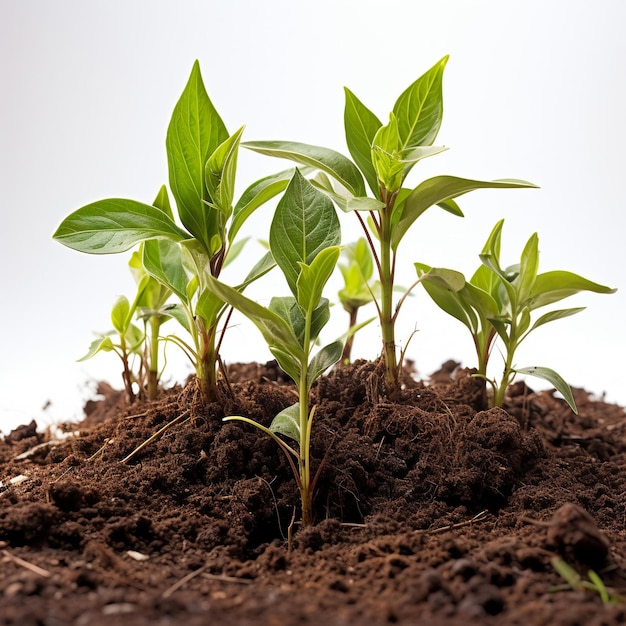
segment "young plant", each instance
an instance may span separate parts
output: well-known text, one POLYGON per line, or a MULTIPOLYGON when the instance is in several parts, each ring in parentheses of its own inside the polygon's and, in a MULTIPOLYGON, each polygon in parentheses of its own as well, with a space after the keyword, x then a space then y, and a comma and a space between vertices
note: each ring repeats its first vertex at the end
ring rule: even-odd
POLYGON ((609 606, 624 603, 625 598, 609 590, 598 574, 593 570, 589 570, 587 575, 588 579, 584 580, 577 571, 562 559, 557 557, 551 558, 551 563, 556 572, 565 580, 567 584, 551 588, 552 592, 563 590, 570 588, 575 591, 590 592, 597 595, 605 606, 609 606))
POLYGON ((327 369, 339 360, 342 350, 342 341, 335 341, 321 348, 313 355, 313 347, 330 316, 328 300, 322 296, 324 287, 333 272, 340 254, 340 228, 338 219, 331 201, 315 189, 297 170, 278 205, 270 228, 270 249, 288 284, 292 295, 285 297, 273 297, 267 308, 249 299, 236 290, 212 278, 208 280, 211 289, 223 300, 245 315, 257 326, 279 364, 297 384, 299 401, 276 415, 269 428, 243 416, 230 416, 224 420, 236 420, 252 424, 273 438, 288 458, 300 491, 303 525, 309 525, 313 522, 312 503, 317 475, 311 479, 310 444, 315 407, 308 406, 311 386, 327 369), (295 441, 297 448, 286 442, 281 435, 295 441))
POLYGON ((344 117, 347 146, 354 161, 333 150, 317 146, 287 141, 261 141, 242 143, 244 147, 263 154, 292 160, 320 171, 312 182, 332 199, 341 210, 356 213, 372 252, 381 287, 380 296, 375 300, 381 327, 387 391, 393 394, 398 388, 399 369, 395 331, 395 325, 403 298, 394 306, 393 298, 398 247, 416 220, 429 208, 436 205, 457 216, 464 216, 454 199, 475 189, 535 187, 532 183, 511 179, 484 181, 448 176, 438 176, 425 180, 413 188, 405 186, 410 171, 422 159, 441 153, 446 148, 433 145, 441 125, 443 112, 442 76, 449 57, 445 56, 412 84, 399 96, 385 126, 347 87, 344 117), (373 196, 368 197, 365 182, 369 185, 373 196))
MULTIPOLYGON (((242 247, 236 237, 247 218, 262 204, 285 189, 292 172, 283 172, 260 180, 250 186, 234 206, 235 179, 242 128, 230 135, 208 96, 196 60, 187 84, 174 109, 167 133, 166 147, 171 191, 176 202, 177 215, 184 228, 180 227, 174 219, 165 190, 161 193, 161 201, 151 205, 127 199, 104 199, 82 207, 65 218, 54 234, 56 240, 75 250, 95 254, 120 253, 144 241, 142 263, 145 270, 179 297, 185 310, 183 322, 193 337, 192 357, 201 390, 208 401, 217 398, 218 325, 227 307, 207 286, 207 277, 218 277, 227 261, 233 258, 242 247)), ((274 263, 267 254, 246 278, 244 286, 268 271, 274 263)))
POLYGON ((569 386, 554 370, 544 367, 515 367, 514 361, 515 352, 532 331, 548 323, 571 316, 582 311, 585 307, 552 310, 540 316, 532 323, 531 312, 583 291, 614 294, 615 290, 567 271, 538 272, 539 262, 538 236, 535 232, 524 247, 519 264, 502 269, 500 259, 501 237, 504 220, 500 220, 493 229, 480 255, 482 264, 468 282, 458 273, 463 288, 452 288, 428 277, 432 268, 420 263, 414 264, 426 290, 440 308, 463 323, 471 333, 478 359, 477 375, 487 381, 493 389, 492 404, 503 407, 506 390, 517 374, 527 374, 547 380, 561 393, 574 412, 578 411, 569 386), (493 344, 499 336, 504 346, 504 369, 500 382, 487 376, 487 367, 493 344))
POLYGON ((122 363, 122 376, 127 403, 132 404, 136 396, 133 384, 141 385, 142 373, 144 364, 143 360, 144 332, 132 322, 137 307, 137 303, 141 293, 140 289, 132 305, 125 296, 120 296, 116 299, 111 312, 112 330, 105 333, 98 334, 96 339, 92 342, 86 355, 82 357, 78 362, 88 360, 100 352, 114 352, 120 359, 122 363), (133 356, 139 358, 139 369, 134 373, 130 360, 133 356), (116 343, 113 337, 117 337, 116 343))
POLYGON ((361 238, 356 241, 344 247, 342 253, 347 261, 338 265, 343 278, 344 284, 337 294, 344 309, 349 314, 349 324, 341 360, 344 364, 350 362, 354 336, 357 331, 375 318, 371 318, 360 324, 358 322, 358 313, 360 308, 374 301, 376 292, 380 285, 372 280, 374 271, 373 257, 365 239, 361 238))

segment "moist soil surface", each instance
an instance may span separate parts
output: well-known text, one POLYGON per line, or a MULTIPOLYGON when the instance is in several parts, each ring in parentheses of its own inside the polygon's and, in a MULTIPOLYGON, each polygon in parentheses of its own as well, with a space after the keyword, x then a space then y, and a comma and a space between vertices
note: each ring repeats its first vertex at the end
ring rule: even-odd
POLYGON ((295 402, 294 387, 272 363, 233 366, 219 403, 203 403, 194 382, 162 392, 157 401, 127 405, 121 394, 102 384, 103 399, 86 405, 84 423, 66 426, 65 438, 38 432, 34 423, 20 427, 0 441, 0 623, 24 626, 204 624, 366 626, 389 624, 470 625, 611 625, 626 623, 626 524, 626 418, 623 408, 597 400, 582 390, 574 390, 579 416, 550 392, 535 393, 522 383, 510 387, 506 409, 487 409, 483 384, 449 362, 425 384, 406 374, 403 389, 393 401, 383 395, 379 364, 364 361, 334 369, 314 386, 313 472, 321 465, 314 502, 315 526, 299 527, 299 494, 288 463, 274 441, 248 424, 221 421, 225 415, 245 415, 268 425, 275 414, 295 402), (557 558, 569 565, 588 584, 567 583, 552 564, 557 558), (601 581, 593 591, 588 570, 598 573, 601 581))

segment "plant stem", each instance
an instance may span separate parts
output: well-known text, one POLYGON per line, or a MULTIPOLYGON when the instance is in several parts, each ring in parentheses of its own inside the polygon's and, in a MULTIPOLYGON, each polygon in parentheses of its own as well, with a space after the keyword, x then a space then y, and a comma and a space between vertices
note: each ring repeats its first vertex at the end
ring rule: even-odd
POLYGON ((309 398, 308 367, 310 348, 310 333, 312 318, 312 310, 307 310, 306 314, 304 340, 303 339, 304 356, 302 360, 300 378, 298 382, 299 392, 299 402, 300 438, 299 465, 302 518, 302 526, 308 526, 312 524, 312 495, 310 491, 310 439, 309 416, 309 398))
POLYGON ((388 393, 393 393, 398 387, 398 380, 399 376, 395 340, 395 326, 393 316, 393 290, 394 274, 393 269, 394 261, 391 246, 391 216, 396 196, 395 192, 391 194, 382 188, 381 195, 385 206, 380 213, 380 266, 381 300, 380 319, 383 348, 382 353, 385 365, 385 382, 388 393))
POLYGON ((349 364, 351 360, 351 354, 354 338, 354 333, 349 332, 357 325, 358 307, 352 307, 349 311, 349 329, 348 327, 349 334, 344 345, 341 357, 341 363, 349 364))
POLYGON ((513 370, 513 359, 516 349, 519 344, 517 341, 517 318, 513 310, 512 320, 510 328, 509 340, 506 344, 506 351, 505 364, 501 381, 494 390, 493 406, 504 407, 505 397, 506 391, 515 374, 513 370))
POLYGON ((132 374, 130 370, 128 356, 128 352, 124 336, 120 333, 120 342, 121 358, 123 365, 123 369, 122 376, 128 403, 131 404, 135 401, 135 395, 132 386, 132 374))
POLYGON ((158 382, 159 340, 160 328, 161 324, 159 319, 154 316, 150 318, 150 353, 148 375, 148 400, 156 400, 158 389, 158 382))
POLYGON ((203 398, 207 402, 217 401, 217 357, 215 328, 208 329, 208 331, 201 327, 200 332, 201 343, 196 373, 203 398))

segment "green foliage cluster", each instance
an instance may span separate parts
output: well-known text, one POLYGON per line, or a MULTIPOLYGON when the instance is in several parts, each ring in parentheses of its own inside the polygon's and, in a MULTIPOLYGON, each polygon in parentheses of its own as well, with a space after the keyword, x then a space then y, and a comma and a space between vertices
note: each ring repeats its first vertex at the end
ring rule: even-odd
POLYGON ((386 394, 391 398, 399 392, 399 365, 395 329, 398 313, 413 289, 421 282, 439 306, 469 327, 477 348, 480 374, 486 379, 486 363, 496 335, 506 346, 505 376, 499 386, 492 380, 495 404, 504 402, 504 389, 515 373, 543 374, 570 400, 567 385, 544 369, 514 368, 511 355, 532 329, 580 310, 571 309, 544 314, 530 327, 530 311, 583 290, 606 293, 612 290, 567 272, 538 273, 537 236, 526 245, 519 266, 500 268, 500 221, 480 256, 483 264, 469 282, 459 272, 417 264, 418 278, 407 290, 397 286, 395 278, 398 247, 420 216, 435 205, 456 216, 464 216, 455 199, 476 189, 531 188, 534 184, 518 179, 483 181, 444 175, 409 184, 408 177, 421 160, 441 153, 445 148, 434 145, 443 116, 442 76, 449 57, 444 57, 413 83, 397 99, 385 125, 347 88, 344 115, 346 141, 351 159, 332 149, 290 141, 242 142, 243 126, 231 134, 210 100, 197 61, 173 112, 166 138, 169 190, 163 185, 152 205, 130 199, 110 198, 89 204, 66 216, 54 234, 56 241, 84 253, 109 254, 133 250, 130 264, 139 286, 132 304, 123 296, 115 304, 112 316, 114 330, 93 342, 87 357, 101 351, 115 351, 124 362, 124 382, 131 401, 135 385, 147 386, 149 398, 156 395, 159 377, 159 346, 167 340, 179 346, 193 362, 200 391, 208 402, 220 398, 220 346, 231 310, 236 308, 256 325, 279 364, 296 383, 299 401, 277 414, 268 428, 242 415, 226 418, 251 423, 272 437, 288 457, 301 493, 303 524, 313 523, 312 503, 316 478, 311 472, 310 440, 315 408, 309 405, 313 382, 340 359, 349 360, 353 333, 371 320, 358 324, 357 310, 372 303, 381 328, 386 394), (345 262, 338 265, 345 281, 338 298, 351 317, 346 337, 319 347, 320 335, 332 314, 324 289, 338 263, 342 249, 340 222, 336 209, 355 215, 363 230, 363 238, 343 248, 345 262), (269 231, 269 251, 249 268, 239 284, 227 285, 220 274, 227 264, 237 258, 247 240, 238 236, 246 221, 257 209, 280 194, 269 231), (236 175, 241 146, 253 151, 294 162, 296 167, 256 180, 236 199, 236 175), (246 287, 278 265, 290 293, 273 297, 266 308, 243 294, 246 287), (162 335, 162 325, 173 317, 186 332, 162 335), (139 359, 138 373, 132 373, 132 355, 139 359))

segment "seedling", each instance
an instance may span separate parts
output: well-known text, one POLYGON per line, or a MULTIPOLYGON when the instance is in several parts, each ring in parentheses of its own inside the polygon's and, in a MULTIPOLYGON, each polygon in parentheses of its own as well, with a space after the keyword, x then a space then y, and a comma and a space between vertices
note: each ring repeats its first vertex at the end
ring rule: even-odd
MULTIPOLYGON (((218 325, 227 307, 207 286, 207 276, 218 277, 227 261, 232 259, 242 246, 236 237, 247 218, 262 204, 285 189, 293 171, 285 172, 259 180, 246 190, 234 207, 235 179, 242 128, 230 135, 208 96, 196 60, 187 84, 175 108, 168 128, 166 144, 170 188, 176 202, 177 214, 184 229, 175 222, 164 189, 160 202, 152 205, 126 199, 104 199, 85 206, 65 218, 54 235, 55 239, 73 249, 94 254, 123 252, 143 241, 142 264, 146 271, 180 298, 185 314, 181 319, 192 336, 194 345, 190 347, 200 388, 208 401, 217 398, 218 325)), ((239 289, 266 273, 275 264, 267 254, 253 269, 239 289)))
POLYGON ((119 296, 112 307, 111 318, 113 329, 105 333, 98 334, 96 339, 92 342, 86 355, 82 357, 78 362, 88 360, 100 352, 114 352, 120 359, 122 363, 122 376, 127 402, 132 405, 136 396, 133 384, 141 385, 143 362, 144 332, 132 322, 136 309, 140 291, 131 306, 126 296, 119 296), (134 374, 131 362, 133 355, 139 359, 139 370, 134 374), (117 336, 117 342, 112 338, 117 336))
POLYGON ((403 298, 394 306, 393 296, 396 270, 396 260, 399 244, 417 219, 429 208, 436 205, 457 216, 464 216, 454 199, 473 190, 487 188, 515 188, 534 187, 532 183, 511 179, 485 181, 446 176, 438 176, 425 180, 415 188, 405 187, 406 180, 411 170, 420 160, 443 152, 446 148, 433 145, 441 125, 443 112, 442 76, 449 57, 445 56, 404 91, 397 100, 385 126, 347 87, 344 117, 347 146, 355 162, 333 150, 301 143, 282 141, 261 141, 242 143, 245 147, 263 154, 292 160, 320 171, 312 182, 332 199, 340 209, 356 214, 372 252, 381 287, 380 296, 375 300, 381 327, 387 391, 393 394, 398 388, 399 370, 395 332, 395 325, 403 298), (367 197, 365 180, 371 189, 373 197, 367 197))
POLYGON ((342 254, 347 262, 338 265, 345 283, 338 293, 339 299, 349 317, 348 329, 341 359, 342 363, 350 363, 351 355, 355 333, 365 325, 371 322, 374 318, 369 319, 362 323, 358 324, 358 313, 360 308, 374 301, 376 297, 375 293, 380 291, 378 282, 372 280, 374 271, 373 257, 365 239, 361 238, 343 248, 342 254))
POLYGON ((532 331, 548 323, 571 316, 582 311, 586 307, 580 307, 548 311, 531 323, 531 313, 537 309, 554 303, 583 291, 599 293, 615 293, 615 289, 596 283, 568 271, 552 271, 538 274, 539 261, 538 236, 535 232, 525 245, 519 263, 503 269, 500 262, 501 235, 504 220, 500 220, 493 229, 480 255, 482 264, 468 282, 461 273, 456 273, 463 285, 460 289, 443 284, 440 278, 436 281, 429 278, 430 267, 420 263, 414 264, 427 292, 440 308, 463 323, 471 333, 478 359, 477 375, 487 381, 493 389, 492 405, 503 406, 506 390, 517 374, 527 374, 547 380, 561 393, 573 411, 577 412, 571 389, 564 379, 552 369, 544 367, 515 367, 514 362, 515 352, 532 331), (504 368, 501 381, 487 377, 487 367, 494 343, 498 336, 504 345, 504 368))
POLYGON ((310 443, 315 407, 309 407, 309 396, 312 385, 327 369, 339 360, 342 352, 342 341, 335 341, 323 347, 312 356, 312 349, 330 315, 328 300, 322 296, 323 288, 333 272, 340 254, 340 225, 332 203, 325 195, 317 191, 297 170, 278 205, 270 228, 270 249, 288 284, 292 295, 287 297, 274 297, 267 308, 249 299, 238 291, 212 278, 208 279, 209 287, 223 300, 248 317, 261 332, 270 350, 280 365, 297 384, 299 402, 276 414, 269 428, 244 416, 228 416, 224 421, 235 420, 252 424, 273 438, 288 458, 300 491, 303 525, 309 525, 313 522, 312 503, 317 475, 311 480, 310 443), (297 447, 290 446, 279 434, 296 442, 297 447))
POLYGON ((567 584, 551 588, 552 593, 570 588, 575 591, 588 592, 597 595, 605 606, 609 606, 623 603, 626 600, 622 596, 609 590, 600 577, 594 570, 589 570, 587 574, 588 579, 584 580, 577 571, 562 559, 557 557, 551 558, 551 563, 556 572, 565 580, 567 584))

